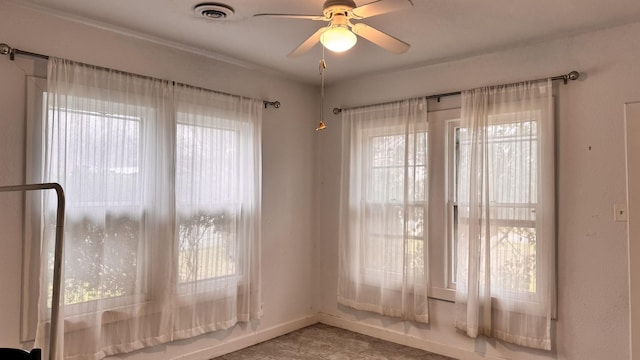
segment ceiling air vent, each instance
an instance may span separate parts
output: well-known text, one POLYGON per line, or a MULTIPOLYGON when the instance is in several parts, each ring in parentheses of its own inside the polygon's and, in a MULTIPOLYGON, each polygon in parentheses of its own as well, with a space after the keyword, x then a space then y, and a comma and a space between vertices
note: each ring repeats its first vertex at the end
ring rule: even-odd
POLYGON ((229 6, 225 4, 215 3, 203 3, 195 6, 194 11, 199 15, 212 20, 224 20, 230 17, 234 14, 234 10, 229 6))

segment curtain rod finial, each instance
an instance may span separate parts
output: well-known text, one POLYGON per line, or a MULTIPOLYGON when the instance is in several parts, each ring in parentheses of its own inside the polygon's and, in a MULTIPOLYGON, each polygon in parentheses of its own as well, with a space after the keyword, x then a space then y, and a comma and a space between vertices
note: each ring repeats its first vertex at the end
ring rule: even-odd
POLYGON ((580 73, 577 71, 571 71, 568 75, 568 79, 571 80, 576 80, 580 77, 580 73))
POLYGON ((269 105, 277 109, 280 108, 281 104, 279 101, 270 101, 264 100, 263 102, 265 110, 269 105))
POLYGON ((5 43, 0 43, 0 54, 2 55, 6 55, 10 53, 11 51, 11 47, 5 43))

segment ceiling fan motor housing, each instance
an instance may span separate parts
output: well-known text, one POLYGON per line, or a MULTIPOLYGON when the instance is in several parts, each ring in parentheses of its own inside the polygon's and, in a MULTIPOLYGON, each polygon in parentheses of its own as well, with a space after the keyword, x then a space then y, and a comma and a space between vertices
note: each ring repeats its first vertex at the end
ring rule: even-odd
POLYGON ((357 6, 353 0, 326 0, 323 6, 323 14, 328 18, 332 18, 334 14, 342 14, 347 15, 345 14, 357 6))

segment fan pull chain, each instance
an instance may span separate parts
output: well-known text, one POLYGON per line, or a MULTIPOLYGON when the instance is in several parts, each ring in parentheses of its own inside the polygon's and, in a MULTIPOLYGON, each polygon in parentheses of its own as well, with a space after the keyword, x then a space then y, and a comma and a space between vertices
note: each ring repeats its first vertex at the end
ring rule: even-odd
POLYGON ((319 71, 321 79, 320 108, 320 121, 318 126, 315 131, 318 131, 326 129, 326 125, 323 121, 324 115, 323 117, 324 101, 324 71, 326 68, 326 63, 324 57, 324 47, 322 47, 323 55, 321 61, 320 59, 319 67, 319 71))

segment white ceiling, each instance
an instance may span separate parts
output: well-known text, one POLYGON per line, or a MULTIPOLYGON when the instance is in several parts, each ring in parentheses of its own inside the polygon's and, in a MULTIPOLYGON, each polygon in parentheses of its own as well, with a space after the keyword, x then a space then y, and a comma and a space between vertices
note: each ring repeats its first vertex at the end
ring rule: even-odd
MULTIPOLYGON (((391 54, 361 38, 354 48, 343 54, 326 53, 327 68, 326 73, 327 83, 392 69, 405 68, 459 58, 503 48, 636 21, 640 21, 640 0, 412 0, 413 8, 360 20, 411 44, 410 51, 400 55, 391 54)), ((289 13, 321 15, 324 0, 213 0, 231 6, 235 11, 234 16, 222 22, 205 19, 194 12, 194 6, 205 1, 193 0, 118 0, 98 1, 76 0, 13 0, 18 3, 84 22, 125 32, 249 67, 276 70, 301 81, 312 83, 319 83, 318 63, 322 56, 322 47, 318 45, 301 57, 291 59, 286 55, 325 23, 301 19, 253 17, 256 13, 289 13)), ((358 6, 375 0, 356 0, 358 6)))

